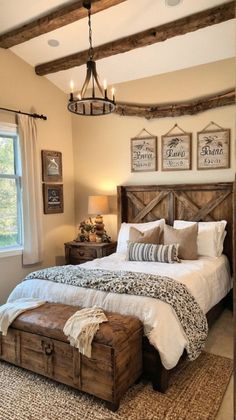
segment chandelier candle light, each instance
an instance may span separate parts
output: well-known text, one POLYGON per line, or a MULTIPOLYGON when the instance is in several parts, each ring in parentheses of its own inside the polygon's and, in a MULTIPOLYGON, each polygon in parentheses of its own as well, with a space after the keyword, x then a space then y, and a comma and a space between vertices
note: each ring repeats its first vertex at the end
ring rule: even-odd
POLYGON ((103 88, 101 87, 96 69, 96 63, 93 59, 92 35, 91 22, 91 0, 86 0, 88 1, 83 1, 83 5, 88 11, 89 40, 90 45, 89 50, 87 65, 87 71, 85 80, 80 93, 76 96, 74 96, 74 83, 75 82, 71 81, 70 88, 70 96, 68 104, 68 109, 69 111, 78 115, 92 116, 105 115, 111 113, 115 110, 115 91, 113 87, 111 90, 112 99, 108 98, 107 83, 104 79, 103 88), (91 80, 92 87, 91 90, 92 95, 85 97, 89 84, 91 80), (101 96, 96 96, 96 89, 100 92, 101 96))

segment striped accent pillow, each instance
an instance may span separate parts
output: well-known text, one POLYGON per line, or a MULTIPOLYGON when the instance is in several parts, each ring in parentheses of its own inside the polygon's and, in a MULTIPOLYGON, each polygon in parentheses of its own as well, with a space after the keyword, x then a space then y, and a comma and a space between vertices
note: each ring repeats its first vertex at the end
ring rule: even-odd
POLYGON ((127 256, 127 260, 132 261, 142 261, 159 262, 172 263, 176 262, 180 262, 178 255, 178 251, 179 245, 177 244, 161 245, 130 242, 128 244, 127 256))

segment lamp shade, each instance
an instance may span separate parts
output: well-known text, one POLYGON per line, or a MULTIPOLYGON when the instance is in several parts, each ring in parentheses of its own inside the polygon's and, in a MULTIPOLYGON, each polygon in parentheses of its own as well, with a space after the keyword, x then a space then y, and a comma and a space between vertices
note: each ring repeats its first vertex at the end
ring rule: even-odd
POLYGON ((93 215, 103 214, 107 214, 109 211, 108 201, 108 197, 106 196, 98 195, 100 196, 89 196, 88 199, 88 214, 93 215))

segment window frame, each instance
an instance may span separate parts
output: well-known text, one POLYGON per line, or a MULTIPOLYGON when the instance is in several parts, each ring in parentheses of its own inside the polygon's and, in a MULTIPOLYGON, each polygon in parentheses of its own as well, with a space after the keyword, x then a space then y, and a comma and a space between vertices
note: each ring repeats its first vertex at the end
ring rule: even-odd
POLYGON ((3 257, 12 256, 22 254, 23 246, 23 224, 22 201, 22 175, 21 158, 20 151, 19 136, 17 130, 17 124, 12 124, 4 123, 0 122, 0 137, 4 138, 10 138, 13 140, 14 160, 14 174, 0 174, 0 179, 8 179, 15 180, 16 191, 17 201, 17 217, 18 235, 17 240, 18 244, 12 245, 10 246, 0 247, 0 258, 3 257))

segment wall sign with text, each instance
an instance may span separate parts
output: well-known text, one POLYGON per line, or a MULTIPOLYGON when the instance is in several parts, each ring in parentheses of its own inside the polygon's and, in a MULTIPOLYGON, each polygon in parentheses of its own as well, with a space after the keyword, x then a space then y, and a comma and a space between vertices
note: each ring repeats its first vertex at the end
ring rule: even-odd
POLYGON ((131 172, 140 172, 157 171, 157 137, 153 136, 149 136, 147 137, 136 137, 131 139, 131 172))
POLYGON ((197 169, 207 169, 230 168, 230 129, 218 129, 220 130, 215 130, 198 132, 197 137, 197 169))
POLYGON ((191 169, 191 133, 181 133, 179 134, 170 134, 162 136, 162 170, 165 171, 188 170, 191 169))

